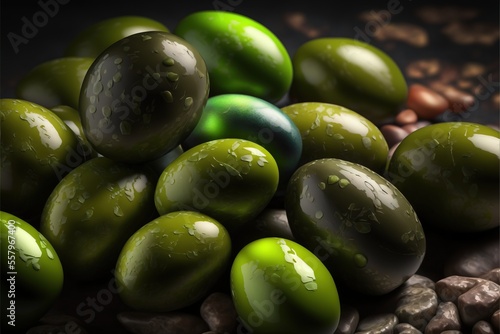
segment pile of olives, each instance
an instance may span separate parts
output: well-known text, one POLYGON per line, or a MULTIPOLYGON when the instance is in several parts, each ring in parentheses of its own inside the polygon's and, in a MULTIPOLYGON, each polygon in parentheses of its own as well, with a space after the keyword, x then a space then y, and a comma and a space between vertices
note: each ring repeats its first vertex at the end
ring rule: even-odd
POLYGON ((159 22, 143 17, 117 17, 93 24, 74 39, 62 57, 43 63, 30 71, 19 82, 15 97, 0 99, 1 131, 1 213, 2 277, 12 276, 14 281, 2 280, 2 305, 13 305, 13 317, 2 317, 2 330, 25 330, 43 316, 60 296, 64 280, 95 283, 113 272, 121 302, 131 309, 147 312, 177 311, 197 303, 222 282, 227 282, 241 323, 252 333, 290 333, 331 334, 337 329, 341 310, 338 286, 374 297, 392 292, 418 271, 426 252, 425 228, 456 232, 481 232, 498 227, 499 132, 485 125, 461 122, 441 122, 416 130, 402 141, 392 155, 380 128, 402 109, 408 96, 406 81, 396 63, 385 53, 371 45, 349 38, 319 38, 303 44, 292 58, 278 38, 262 24, 240 14, 218 11, 204 11, 187 15, 172 32, 159 22))

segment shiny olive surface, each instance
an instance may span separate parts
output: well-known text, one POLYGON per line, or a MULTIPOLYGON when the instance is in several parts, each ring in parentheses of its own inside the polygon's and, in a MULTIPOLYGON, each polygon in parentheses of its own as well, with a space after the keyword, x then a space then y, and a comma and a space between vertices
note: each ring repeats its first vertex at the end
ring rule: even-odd
POLYGON ((499 227, 499 202, 500 136, 499 131, 484 125, 466 122, 447 122, 433 124, 419 129, 406 137, 398 146, 389 162, 386 176, 409 199, 425 226, 434 227, 447 232, 477 232, 499 227))
POLYGON ((86 57, 95 58, 110 45, 119 40, 126 37, 137 33, 149 31, 162 31, 169 32, 168 28, 162 23, 147 17, 129 15, 127 16, 118 16, 99 21, 89 26, 78 34, 69 44, 65 51, 65 56, 78 57, 86 57))
POLYGON ((386 166, 388 150, 388 145, 383 135, 377 126, 369 120, 353 110, 335 104, 316 102, 301 102, 282 107, 283 111, 287 114, 300 130, 303 146, 300 165, 321 158, 336 158, 361 164, 377 172, 382 173, 386 166))
POLYGON ((276 106, 264 100, 253 96, 240 94, 222 94, 208 99, 201 118, 194 130, 183 143, 182 146, 187 149, 211 140, 227 138, 238 138, 252 141, 264 147, 270 152, 277 162, 280 174, 280 190, 284 190, 289 178, 298 166, 299 159, 302 152, 302 142, 299 130, 292 120, 276 106))
POLYGON ((390 292, 398 287, 417 271, 424 257, 426 248, 426 240, 422 226, 412 206, 396 187, 383 177, 362 165, 334 158, 314 160, 302 166, 295 172, 290 181, 285 202, 289 224, 296 241, 308 248, 324 262, 337 282, 358 292, 370 295, 382 295, 390 292))
POLYGON ((298 243, 282 238, 270 237, 256 240, 245 246, 237 255, 231 268, 231 291, 240 322, 245 326, 249 333, 261 334, 265 333, 282 334, 329 334, 334 333, 338 325, 340 317, 340 301, 335 283, 329 271, 324 265, 314 254, 298 243))
POLYGON ((84 78, 93 61, 93 58, 83 57, 63 57, 44 62, 36 66, 23 76, 16 87, 16 97, 25 100, 39 104, 47 108, 51 108, 58 105, 68 105, 75 109, 79 108, 79 98, 80 92, 84 78))
POLYGON ((157 179, 157 175, 145 168, 116 162, 104 157, 97 157, 81 165, 68 174, 55 188, 48 199, 43 212, 40 229, 59 254, 66 274, 75 280, 82 281, 96 280, 106 276, 115 265, 119 252, 126 241, 134 232, 157 216, 154 204, 154 192, 157 179))
POLYGON ((33 325, 52 307, 62 290, 64 277, 62 265, 56 252, 50 243, 37 229, 22 219, 4 211, 0 211, 0 233, 1 275, 2 279, 1 288, 2 319, 1 323, 2 333, 26 332, 29 327, 33 325))
POLYGON ((376 124, 392 119, 406 100, 408 88, 404 77, 395 61, 381 50, 369 44, 354 39, 335 37, 326 37, 311 40, 301 45, 292 59, 294 76, 290 94, 293 100, 300 102, 326 102, 340 105, 356 111, 376 124))
POLYGON ((291 84, 293 75, 291 59, 285 47, 273 32, 260 23, 246 16, 240 14, 221 11, 208 10, 193 13, 185 17, 179 22, 174 31, 178 35, 185 39, 199 51, 207 63, 211 84, 211 95, 228 94, 233 93, 251 95, 273 103, 281 99, 287 92, 291 84))
POLYGON ((84 80, 80 97, 80 110, 83 130, 87 138, 97 152, 114 160, 135 163, 153 160, 162 156, 180 144, 196 126, 208 97, 209 81, 204 61, 196 49, 183 39, 170 33, 158 31, 150 31, 129 36, 113 44, 97 57, 84 80))
POLYGON ((85 150, 81 147, 75 134, 54 112, 37 104, 28 101, 15 99, 0 99, 1 135, 1 209, 17 216, 33 224, 38 225, 39 216, 46 201, 52 190, 67 173, 84 162, 87 158, 85 150))
POLYGON ((225 228, 218 222, 212 218, 201 213, 186 211, 179 211, 170 213, 159 217, 144 226, 131 236, 124 246, 116 264, 115 275, 120 297, 125 304, 136 310, 156 312, 166 312, 180 309, 189 306, 198 301, 208 293, 228 267, 231 249, 231 240, 225 228))
POLYGON ((256 217, 267 205, 275 194, 279 180, 279 171, 275 160, 265 148, 251 141, 241 139, 229 138, 213 140, 196 146, 186 151, 166 167, 159 179, 155 194, 155 204, 160 215, 175 211, 184 210, 201 212, 217 220, 230 230, 238 227, 256 217))

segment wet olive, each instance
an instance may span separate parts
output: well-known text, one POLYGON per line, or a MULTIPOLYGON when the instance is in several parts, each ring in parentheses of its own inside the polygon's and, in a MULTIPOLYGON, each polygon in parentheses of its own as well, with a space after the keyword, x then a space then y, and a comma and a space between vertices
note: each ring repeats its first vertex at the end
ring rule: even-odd
POLYGON ((416 130, 403 139, 394 152, 388 164, 386 176, 409 200, 425 226, 434 227, 443 231, 454 232, 477 232, 499 227, 499 183, 500 135, 498 131, 485 125, 466 122, 445 122, 430 125, 416 130))
POLYGON ((28 101, 13 99, 0 99, 1 130, 1 204, 2 210, 15 215, 37 226, 40 214, 45 203, 52 190, 67 173, 88 159, 84 148, 80 146, 77 137, 73 132, 54 112, 39 105, 28 101))
POLYGON ((137 16, 118 16, 99 21, 87 27, 78 34, 69 44, 65 51, 66 56, 77 57, 85 57, 96 58, 102 51, 115 42, 132 34, 149 31, 162 31, 169 32, 168 28, 162 23, 147 17, 137 16))
POLYGON ((292 63, 287 50, 277 36, 262 24, 246 16, 240 14, 221 11, 209 10, 192 13, 185 17, 179 22, 174 31, 175 34, 182 37, 197 48, 207 63, 211 84, 211 95, 228 94, 235 93, 255 96, 273 103, 279 101, 287 92, 292 82, 292 63))
POLYGON ((208 293, 228 267, 231 249, 231 240, 225 228, 218 222, 212 218, 201 213, 186 211, 179 211, 170 213, 159 217, 142 227, 128 239, 122 250, 116 263, 115 276, 120 297, 125 304, 134 309, 143 311, 164 312, 180 309, 189 306, 198 301, 208 293))
POLYGON ((284 192, 288 179, 298 166, 299 159, 302 151, 302 142, 299 130, 289 117, 276 106, 264 100, 253 96, 240 94, 222 94, 208 99, 200 120, 194 130, 183 143, 183 147, 187 149, 211 140, 227 138, 238 138, 252 141, 266 148, 272 155, 278 164, 280 181, 279 189, 284 192))
POLYGON ((378 295, 389 293, 398 287, 418 270, 425 254, 426 240, 422 226, 412 206, 396 187, 383 177, 362 165, 334 158, 326 158, 310 162, 302 166, 295 172, 290 181, 285 200, 286 210, 289 224, 296 241, 305 246, 323 261, 330 271, 337 283, 363 294, 378 295))
POLYGON ((265 148, 253 142, 242 139, 229 138, 213 140, 196 146, 186 151, 166 167, 159 179, 155 194, 155 204, 160 215, 174 211, 185 210, 202 212, 215 219, 231 230, 249 221, 261 212, 274 196, 279 182, 279 174, 278 167, 274 158, 265 148))
POLYGON ((340 303, 337 288, 331 274, 322 262, 311 252, 301 245, 293 241, 282 238, 269 237, 256 240, 245 246, 237 255, 231 267, 231 291, 240 322, 250 333, 325 334, 334 333, 338 325, 340 316, 340 303))
POLYGON ((383 135, 377 126, 369 120, 353 110, 334 104, 317 102, 303 102, 285 106, 281 108, 299 128, 302 138, 303 147, 300 165, 321 158, 336 158, 361 164, 377 172, 382 173, 386 166, 388 150, 388 145, 383 135))
POLYGON ((122 247, 130 236, 138 229, 157 216, 154 204, 154 193, 157 177, 152 171, 144 167, 116 162, 104 157, 96 157, 77 167, 65 177, 61 181, 54 189, 47 201, 42 214, 40 229, 59 254, 66 274, 74 280, 83 281, 99 280, 109 274, 113 268, 122 247))
POLYGON ((79 109, 79 98, 80 92, 84 78, 93 61, 93 58, 81 57, 63 57, 44 62, 36 66, 23 76, 16 87, 16 96, 21 99, 33 102, 41 105, 47 108, 51 108, 58 105, 68 105, 75 109, 79 109))
POLYGON ((209 81, 204 61, 196 49, 181 38, 170 33, 158 31, 152 31, 131 35, 109 46, 92 64, 83 82, 80 98, 80 111, 83 129, 87 138, 97 152, 114 160, 137 163, 153 160, 162 156, 180 144, 196 126, 208 97, 209 81))
POLYGON ((1 323, 2 333, 24 332, 37 321, 51 308, 62 291, 64 275, 62 265, 56 252, 49 241, 34 227, 22 219, 4 211, 0 211, 0 223, 1 273, 2 277, 1 288, 2 319, 1 323))
POLYGON ((382 122, 393 118, 407 99, 408 89, 404 76, 395 61, 382 51, 374 46, 354 39, 335 37, 326 37, 311 40, 301 45, 292 59, 294 75, 290 93, 292 99, 298 102, 324 102, 336 104, 354 110, 378 125, 382 122))

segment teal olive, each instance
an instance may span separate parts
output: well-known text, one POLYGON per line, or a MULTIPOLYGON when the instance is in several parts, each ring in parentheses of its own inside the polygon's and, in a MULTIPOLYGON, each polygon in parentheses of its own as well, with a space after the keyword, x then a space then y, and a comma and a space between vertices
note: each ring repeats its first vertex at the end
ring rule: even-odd
POLYGON ((67 105, 75 109, 79 109, 79 98, 80 92, 84 78, 93 61, 93 58, 83 57, 63 57, 46 61, 36 66, 23 76, 16 87, 16 94, 17 98, 33 102, 41 105, 47 108, 51 108, 60 105, 67 105))
POLYGON ((53 189, 66 174, 89 158, 73 132, 54 112, 39 105, 25 100, 9 99, 0 99, 1 132, 1 200, 2 210, 18 216, 36 226, 44 204, 53 189))
POLYGON ((337 328, 340 317, 340 304, 337 288, 331 274, 322 262, 310 251, 296 242, 282 238, 269 237, 256 240, 245 246, 235 257, 230 271, 232 296, 241 323, 248 330, 240 332, 259 334, 269 333, 278 334, 333 334, 337 328))
POLYGON ((281 108, 287 114, 300 130, 303 146, 300 165, 321 158, 336 158, 361 164, 378 173, 382 173, 386 166, 388 151, 388 145, 383 135, 377 126, 365 117, 354 111, 338 105, 319 102, 298 102, 281 108))
POLYGON ((166 312, 181 309, 200 301, 218 281, 229 266, 231 247, 231 240, 227 231, 220 223, 208 216, 197 212, 181 211, 170 213, 159 217, 142 227, 128 239, 122 250, 116 263, 115 276, 120 297, 126 305, 136 310, 154 312, 166 312))
POLYGON ((113 17, 98 21, 88 26, 77 35, 73 39, 67 47, 65 51, 65 56, 76 57, 86 57, 95 58, 110 45, 121 39, 136 33, 151 31, 162 31, 169 32, 168 28, 162 23, 147 17, 128 15, 113 17))
POLYGON ((249 221, 259 214, 270 202, 276 192, 279 180, 279 173, 277 163, 271 154, 263 147, 253 142, 242 139, 229 138, 213 140, 196 146, 186 151, 166 167, 159 179, 155 194, 155 205, 160 215, 175 211, 185 210, 202 212, 215 219, 231 230, 249 221))
POLYGON ((112 270, 121 249, 129 237, 141 227, 157 216, 154 204, 154 193, 157 176, 148 169, 140 166, 130 165, 114 161, 104 157, 98 157, 90 160, 76 168, 60 181, 48 199, 42 215, 40 229, 59 254, 66 274, 74 280, 83 281, 93 281, 107 276, 112 270))
POLYGON ((35 324, 54 304, 62 291, 64 278, 62 265, 56 252, 48 240, 34 227, 22 219, 4 211, 0 211, 0 233, 1 275, 2 279, 1 288, 2 319, 1 323, 2 333, 26 332, 26 330, 35 324))
POLYGON ((335 37, 326 37, 311 40, 301 45, 292 58, 294 75, 290 95, 293 100, 299 102, 325 102, 340 105, 356 111, 377 125, 393 118, 400 108, 406 101, 408 91, 405 79, 400 69, 395 61, 380 49, 364 42, 355 39, 335 37))
POLYGON ((162 156, 180 144, 196 126, 208 97, 209 81, 204 61, 196 49, 181 38, 170 33, 158 31, 152 31, 131 35, 109 46, 92 64, 84 80, 80 97, 80 111, 83 129, 87 138, 97 152, 114 160, 133 163, 150 161, 162 156))
POLYGON ((363 294, 372 295, 384 295, 396 289, 418 270, 425 254, 426 240, 421 223, 411 205, 398 189, 382 176, 359 164, 333 158, 325 158, 310 162, 300 167, 292 176, 285 200, 286 209, 290 227, 297 242, 301 243, 321 259, 329 269, 337 283, 363 294))
POLYGON ((485 125, 467 122, 445 122, 429 125, 411 133, 398 145, 388 164, 386 177, 405 195, 412 204, 424 225, 448 232, 474 232, 485 231, 499 226, 499 202, 500 138, 499 131, 485 125))
POLYGON ((254 96, 238 94, 222 94, 208 99, 201 118, 194 130, 183 143, 183 147, 187 149, 211 140, 227 138, 238 138, 252 141, 264 147, 270 152, 277 162, 280 174, 280 183, 279 188, 284 191, 289 178, 298 166, 299 161, 302 151, 302 142, 299 130, 292 120, 275 105, 254 96))
POLYGON ((211 10, 194 12, 180 20, 174 31, 175 34, 185 39, 197 49, 206 61, 211 83, 211 95, 229 94, 233 93, 251 95, 273 103, 278 101, 287 93, 292 81, 292 64, 288 51, 275 34, 262 24, 242 14, 211 10))

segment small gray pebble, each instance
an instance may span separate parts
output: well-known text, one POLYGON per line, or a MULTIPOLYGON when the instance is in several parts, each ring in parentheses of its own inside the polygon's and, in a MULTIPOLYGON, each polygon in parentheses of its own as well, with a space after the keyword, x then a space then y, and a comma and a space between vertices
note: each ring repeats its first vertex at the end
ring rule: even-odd
POLYGON ((131 312, 123 312, 118 314, 117 317, 120 323, 130 332, 136 334, 185 334, 202 333, 209 330, 208 325, 198 316, 192 314, 179 312, 172 312, 160 314, 129 311, 131 312))
POLYGON ((472 334, 493 334, 495 333, 493 328, 490 323, 487 322, 483 320, 478 322, 473 326, 472 330, 472 334))
POLYGON ((478 284, 485 281, 484 279, 473 277, 466 277, 454 275, 442 279, 436 282, 436 288, 435 290, 440 300, 445 301, 456 302, 459 296, 466 292, 478 284))
POLYGON ((461 331, 457 330, 447 330, 440 333, 441 334, 464 334, 461 331))
POLYGON ((457 304, 461 319, 463 323, 470 326, 474 325, 477 321, 484 320, 489 320, 495 311, 498 309, 500 301, 500 286, 493 282, 485 280, 485 281, 478 284, 463 294, 459 296, 457 304))
POLYGON ((358 327, 355 333, 358 334, 391 334, 394 332, 394 328, 398 323, 398 318, 393 314, 381 314, 379 315, 374 315, 363 318, 359 323, 358 327))
POLYGON ((500 309, 494 312, 490 319, 490 322, 496 334, 500 332, 500 309))
POLYGON ((410 324, 406 323, 400 323, 396 325, 394 329, 394 334, 422 334, 422 332, 414 327, 410 324))
POLYGON ((436 314, 429 322, 426 327, 424 333, 427 334, 439 334, 446 330, 461 330, 460 318, 459 313, 457 307, 454 303, 450 302, 443 302, 438 305, 438 308, 436 314))
POLYGON ((334 334, 353 334, 358 326, 359 320, 359 313, 357 309, 349 305, 341 304, 340 311, 341 309, 341 313, 338 326, 334 334))
POLYGON ((209 326, 210 330, 223 333, 227 332, 229 333, 235 331, 237 324, 238 315, 231 297, 224 293, 218 292, 214 292, 207 297, 203 302, 200 308, 200 314, 202 318, 209 326))
POLYGON ((408 323, 423 332, 430 319, 435 315, 438 307, 438 299, 435 291, 431 289, 417 286, 415 287, 410 286, 401 293, 395 313, 400 322, 408 323))
POLYGON ((493 269, 481 276, 480 278, 488 280, 493 282, 497 284, 500 284, 500 268, 496 268, 494 269, 493 269))
POLYGON ((415 274, 414 274, 401 286, 403 289, 410 286, 418 286, 433 289, 434 291, 435 287, 435 282, 429 278, 421 275, 415 274))

